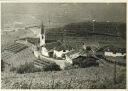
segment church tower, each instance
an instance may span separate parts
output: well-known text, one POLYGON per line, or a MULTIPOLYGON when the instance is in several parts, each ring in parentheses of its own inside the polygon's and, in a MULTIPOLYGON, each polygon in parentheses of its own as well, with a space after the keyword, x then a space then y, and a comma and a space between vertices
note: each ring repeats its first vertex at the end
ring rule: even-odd
POLYGON ((40 36, 40 46, 43 46, 45 43, 45 31, 44 26, 42 21, 41 25, 41 29, 40 36))

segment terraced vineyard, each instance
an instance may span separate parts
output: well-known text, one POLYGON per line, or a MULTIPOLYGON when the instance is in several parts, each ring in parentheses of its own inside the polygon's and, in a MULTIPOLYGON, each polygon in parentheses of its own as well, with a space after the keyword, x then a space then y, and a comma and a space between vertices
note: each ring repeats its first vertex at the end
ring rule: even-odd
POLYGON ((50 62, 43 60, 44 61, 40 60, 36 59, 38 60, 34 60, 34 65, 35 67, 44 68, 46 66, 48 66, 53 63, 51 62, 50 62))
POLYGON ((30 63, 28 62, 33 62, 33 60, 37 60, 36 59, 31 50, 31 48, 27 48, 25 49, 24 49, 16 54, 15 54, 10 58, 6 60, 5 61, 5 62, 10 64, 14 67, 19 67, 17 66, 22 65, 26 63, 26 62, 30 63))
POLYGON ((8 46, 3 50, 7 50, 12 52, 16 54, 17 53, 24 49, 28 48, 27 47, 26 45, 18 43, 14 43, 14 44, 8 46))
POLYGON ((21 51, 22 51, 22 50, 27 48, 27 46, 19 43, 12 43, 10 44, 5 46, 2 50, 2 59, 5 60, 9 58, 15 54, 21 51))
MULTIPOLYGON (((27 62, 31 62, 36 59, 32 52, 31 47, 29 47, 23 44, 17 43, 12 43, 10 44, 5 46, 3 49, 1 55, 2 53, 2 59, 4 62, 5 63, 9 65, 11 67, 16 67, 20 65, 25 64, 27 62)), ((8 68, 7 70, 9 70, 8 68)))
POLYGON ((5 60, 9 58, 15 54, 13 52, 5 51, 3 52, 2 53, 2 60, 5 60))

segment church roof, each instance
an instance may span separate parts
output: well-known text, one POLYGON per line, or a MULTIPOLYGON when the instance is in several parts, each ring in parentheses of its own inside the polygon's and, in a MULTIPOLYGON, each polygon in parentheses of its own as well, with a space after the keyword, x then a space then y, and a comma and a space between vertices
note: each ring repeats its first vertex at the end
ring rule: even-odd
POLYGON ((47 50, 55 49, 56 48, 62 45, 62 43, 60 42, 53 42, 51 43, 46 43, 45 46, 47 50))
POLYGON ((108 45, 106 46, 105 46, 99 49, 97 52, 102 51, 102 52, 107 51, 108 51, 111 52, 109 51, 113 52, 117 52, 126 53, 126 49, 124 48, 120 48, 112 45, 108 45))
POLYGON ((59 46, 54 49, 58 51, 65 50, 72 50, 72 47, 69 45, 63 44, 59 46))

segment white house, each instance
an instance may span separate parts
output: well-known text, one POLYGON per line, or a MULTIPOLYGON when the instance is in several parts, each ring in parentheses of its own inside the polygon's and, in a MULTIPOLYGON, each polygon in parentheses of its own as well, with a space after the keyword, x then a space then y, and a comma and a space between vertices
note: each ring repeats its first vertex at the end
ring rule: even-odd
POLYGON ((49 53, 47 49, 45 48, 47 47, 42 47, 41 54, 42 52, 42 55, 49 57, 49 53))
POLYGON ((125 50, 126 52, 126 50, 122 48, 118 48, 111 45, 109 46, 110 45, 106 46, 102 48, 101 48, 97 51, 97 55, 109 56, 116 57, 120 57, 123 56, 121 57, 126 56, 125 50))
POLYGON ((55 50, 54 49, 54 54, 56 57, 57 58, 62 58, 64 54, 69 52, 69 50, 64 51, 64 50, 59 51, 55 50))
POLYGON ((116 56, 126 56, 126 53, 116 53, 116 56))
POLYGON ((54 48, 54 54, 56 58, 62 58, 65 59, 63 58, 65 54, 71 51, 73 49, 71 47, 65 44, 63 44, 59 46, 54 48))
POLYGON ((105 53, 105 57, 106 56, 119 57, 127 56, 126 55, 126 53, 118 53, 118 52, 114 54, 113 52, 109 52, 105 51, 104 55, 105 53))
MULTIPOLYGON (((62 44, 60 42, 52 42, 52 43, 47 43, 40 47, 42 47, 41 53, 42 53, 42 55, 47 56, 47 57, 53 56, 50 53, 52 53, 54 55, 54 48, 59 46, 62 44), (53 52, 53 53, 52 52, 53 52)), ((56 53, 58 53, 56 52, 56 53)))
POLYGON ((114 53, 110 51, 109 53, 109 51, 105 51, 104 54, 105 56, 109 56, 116 57, 116 54, 112 54, 114 53))

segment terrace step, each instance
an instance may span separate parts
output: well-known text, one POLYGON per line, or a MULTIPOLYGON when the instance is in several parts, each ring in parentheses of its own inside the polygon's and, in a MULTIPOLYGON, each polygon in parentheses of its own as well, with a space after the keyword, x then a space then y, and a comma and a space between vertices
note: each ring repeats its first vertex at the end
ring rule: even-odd
POLYGON ((13 52, 5 51, 3 52, 2 53, 2 58, 1 59, 5 60, 9 58, 15 54, 13 52))
POLYGON ((4 48, 2 52, 4 52, 6 50, 12 52, 16 54, 16 53, 21 51, 22 50, 27 48, 29 46, 27 46, 23 44, 18 43, 14 43, 10 45, 9 45, 4 48))
POLYGON ((37 60, 33 62, 36 63, 37 63, 45 65, 49 65, 52 64, 46 61, 38 60, 37 60))

